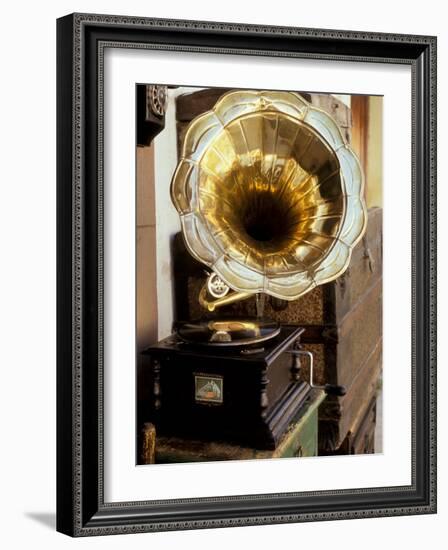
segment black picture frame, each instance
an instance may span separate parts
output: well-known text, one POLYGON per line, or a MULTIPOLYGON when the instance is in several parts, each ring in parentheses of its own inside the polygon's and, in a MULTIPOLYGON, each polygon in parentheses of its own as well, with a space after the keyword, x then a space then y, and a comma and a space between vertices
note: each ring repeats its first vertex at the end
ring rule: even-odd
POLYGON ((188 529, 432 513, 436 512, 436 82, 436 37, 281 27, 84 14, 73 14, 57 20, 57 328, 57 530, 72 536, 84 536, 180 529, 188 529), (102 472, 102 418, 103 388, 102 340, 103 306, 103 236, 102 139, 102 56, 107 45, 122 48, 150 47, 169 50, 295 57, 349 61, 408 64, 412 70, 412 279, 412 416, 412 482, 411 486, 337 490, 308 493, 290 493, 159 501, 132 502, 104 503, 102 472))

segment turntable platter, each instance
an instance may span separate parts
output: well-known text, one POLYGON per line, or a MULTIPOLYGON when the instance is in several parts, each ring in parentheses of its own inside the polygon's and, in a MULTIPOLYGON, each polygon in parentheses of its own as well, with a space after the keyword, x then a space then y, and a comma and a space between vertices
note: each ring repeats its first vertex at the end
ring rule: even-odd
POLYGON ((191 344, 217 347, 236 346, 245 346, 266 341, 278 335, 280 331, 280 326, 277 322, 270 320, 263 320, 246 318, 244 319, 233 318, 231 319, 219 319, 194 322, 179 323, 175 328, 178 335, 183 341, 191 344))

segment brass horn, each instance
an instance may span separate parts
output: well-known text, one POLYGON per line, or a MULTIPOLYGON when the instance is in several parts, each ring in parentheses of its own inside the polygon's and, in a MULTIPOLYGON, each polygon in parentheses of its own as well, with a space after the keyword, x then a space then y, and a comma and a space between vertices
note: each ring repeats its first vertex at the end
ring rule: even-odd
POLYGON ((216 300, 208 300, 205 286, 201 293, 201 304, 211 310, 218 306, 262 292, 284 300, 294 300, 318 285, 331 281, 343 273, 349 264, 352 249, 365 232, 367 217, 363 194, 363 175, 358 161, 332 117, 308 103, 300 95, 290 92, 262 91, 234 91, 221 96, 213 109, 194 119, 186 132, 181 157, 172 180, 171 191, 172 200, 179 214, 184 238, 189 252, 213 271, 218 294, 211 292, 216 300), (226 285, 234 291, 227 294, 226 285))

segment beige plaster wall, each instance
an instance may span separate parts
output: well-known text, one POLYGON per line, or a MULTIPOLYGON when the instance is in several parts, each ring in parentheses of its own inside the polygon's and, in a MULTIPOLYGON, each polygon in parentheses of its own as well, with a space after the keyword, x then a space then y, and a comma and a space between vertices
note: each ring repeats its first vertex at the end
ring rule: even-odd
POLYGON ((149 147, 137 147, 137 191, 136 204, 137 212, 136 245, 137 249, 136 282, 137 293, 136 297, 137 347, 139 351, 158 340, 158 330, 157 321, 158 315, 156 279, 156 225, 154 187, 154 147, 149 147))
POLYGON ((382 144, 383 122, 383 98, 376 96, 370 96, 368 103, 368 118, 367 155, 366 177, 367 187, 366 198, 367 206, 371 207, 375 206, 382 207, 383 195, 382 189, 383 169, 383 151, 382 144))

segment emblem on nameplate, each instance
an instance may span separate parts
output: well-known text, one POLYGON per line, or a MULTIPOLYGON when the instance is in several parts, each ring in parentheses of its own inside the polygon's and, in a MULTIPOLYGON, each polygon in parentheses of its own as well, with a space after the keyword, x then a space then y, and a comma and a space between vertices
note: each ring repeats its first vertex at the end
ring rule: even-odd
POLYGON ((222 404, 223 402, 223 377, 203 375, 195 374, 195 401, 199 403, 222 404))

